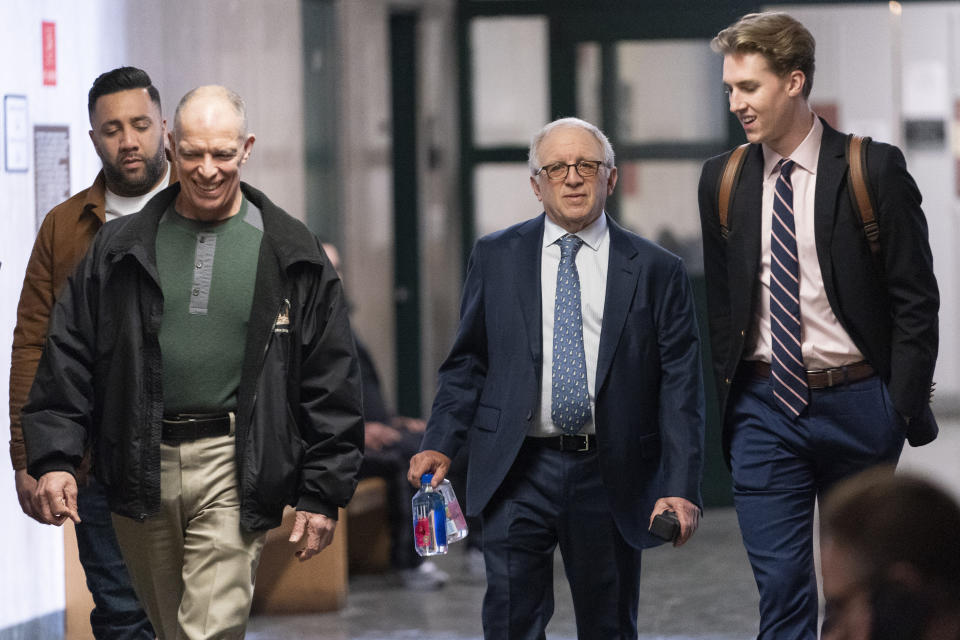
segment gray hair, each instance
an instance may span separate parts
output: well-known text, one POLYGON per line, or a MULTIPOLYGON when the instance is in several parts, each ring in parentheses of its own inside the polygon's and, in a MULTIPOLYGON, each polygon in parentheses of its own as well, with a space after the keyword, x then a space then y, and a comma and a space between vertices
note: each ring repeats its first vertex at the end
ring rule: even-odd
POLYGON ((207 85, 197 87, 187 92, 181 99, 176 108, 174 116, 174 134, 179 140, 179 134, 181 113, 187 104, 197 97, 214 95, 223 97, 232 106, 242 122, 242 127, 239 133, 239 138, 246 138, 248 130, 248 124, 245 103, 241 96, 229 88, 218 85, 207 85))
POLYGON ((575 127, 583 129, 592 134, 601 145, 604 157, 603 164, 609 168, 615 167, 615 156, 614 151, 606 135, 596 126, 579 118, 568 117, 555 120, 546 125, 532 137, 528 154, 528 165, 532 176, 536 176, 541 167, 539 155, 539 147, 544 138, 553 130, 560 127, 575 127))

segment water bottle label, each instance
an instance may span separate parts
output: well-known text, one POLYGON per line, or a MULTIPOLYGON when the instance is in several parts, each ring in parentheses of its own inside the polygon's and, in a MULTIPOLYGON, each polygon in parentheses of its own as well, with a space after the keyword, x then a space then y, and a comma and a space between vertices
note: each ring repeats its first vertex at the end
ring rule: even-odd
POLYGON ((433 511, 434 521, 434 533, 436 540, 437 547, 446 547, 447 543, 446 516, 445 511, 446 509, 438 508, 433 511))
POLYGON ((427 549, 432 548, 434 544, 431 525, 429 517, 420 517, 416 519, 415 532, 415 543, 418 548, 427 549))
POLYGON ((465 527, 465 519, 457 501, 446 503, 447 517, 449 522, 452 523, 455 529, 465 527))
POLYGON ((439 492, 443 497, 445 503, 447 543, 455 542, 464 539, 468 534, 468 529, 467 524, 454 491, 451 484, 445 479, 439 487, 439 492))

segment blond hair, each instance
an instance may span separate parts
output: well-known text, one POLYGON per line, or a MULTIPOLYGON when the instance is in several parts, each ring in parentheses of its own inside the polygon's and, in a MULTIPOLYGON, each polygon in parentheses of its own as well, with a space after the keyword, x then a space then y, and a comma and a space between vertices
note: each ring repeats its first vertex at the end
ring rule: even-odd
POLYGON ((749 13, 735 23, 718 33, 711 43, 711 47, 714 51, 723 55, 751 53, 759 53, 764 57, 775 74, 782 77, 796 70, 803 72, 806 79, 803 89, 804 98, 808 98, 812 89, 815 64, 815 41, 811 33, 798 21, 786 13, 778 12, 749 13))

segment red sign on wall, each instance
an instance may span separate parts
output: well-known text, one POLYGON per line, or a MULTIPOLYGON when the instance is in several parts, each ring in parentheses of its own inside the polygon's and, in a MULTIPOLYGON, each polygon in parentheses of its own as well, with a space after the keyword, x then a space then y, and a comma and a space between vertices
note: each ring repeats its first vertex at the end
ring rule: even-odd
POLYGON ((56 46, 55 23, 48 21, 42 21, 42 52, 43 74, 43 86, 56 86, 56 46))

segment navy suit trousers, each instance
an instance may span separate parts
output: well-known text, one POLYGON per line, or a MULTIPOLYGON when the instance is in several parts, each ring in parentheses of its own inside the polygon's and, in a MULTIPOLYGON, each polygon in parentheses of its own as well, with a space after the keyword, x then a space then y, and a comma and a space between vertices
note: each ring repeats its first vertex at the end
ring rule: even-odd
POLYGON ((873 465, 898 462, 905 438, 904 424, 895 411, 885 385, 876 377, 847 385, 811 391, 810 405, 796 420, 787 417, 777 405, 768 379, 739 379, 731 395, 729 422, 732 426, 731 461, 734 486, 734 499, 743 539, 760 593, 760 640, 817 639, 818 598, 813 549, 814 503, 839 481, 873 465))
POLYGON ((553 609, 554 550, 559 546, 574 605, 579 640, 636 640, 641 554, 623 539, 614 522, 600 476, 597 452, 560 452, 526 441, 506 478, 483 513, 483 544, 488 584, 482 611, 484 635, 488 640, 542 640, 553 609))

